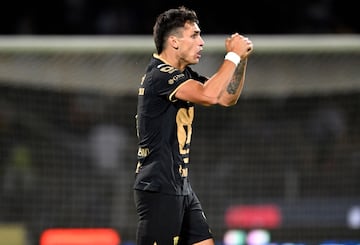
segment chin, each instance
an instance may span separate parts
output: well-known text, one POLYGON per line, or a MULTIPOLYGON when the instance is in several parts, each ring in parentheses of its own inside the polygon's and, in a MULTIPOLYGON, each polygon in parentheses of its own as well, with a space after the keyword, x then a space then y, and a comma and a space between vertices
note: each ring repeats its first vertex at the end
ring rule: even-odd
POLYGON ((199 63, 200 59, 201 58, 197 58, 193 60, 195 61, 192 62, 192 64, 196 64, 199 63))

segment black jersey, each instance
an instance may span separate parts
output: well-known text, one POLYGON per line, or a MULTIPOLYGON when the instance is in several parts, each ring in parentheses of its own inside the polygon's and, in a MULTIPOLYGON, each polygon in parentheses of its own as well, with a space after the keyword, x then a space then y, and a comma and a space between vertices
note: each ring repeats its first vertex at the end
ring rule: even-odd
POLYGON ((206 82, 206 77, 201 76, 188 67, 183 72, 167 64, 154 54, 150 62, 142 79, 138 94, 138 102, 136 119, 138 139, 138 150, 136 174, 134 188, 140 190, 145 190, 154 191, 177 195, 186 195, 190 193, 191 187, 188 178, 189 160, 189 156, 192 128, 192 123, 194 116, 194 105, 189 102, 178 100, 174 97, 176 90, 185 82, 190 78, 202 82, 206 82))

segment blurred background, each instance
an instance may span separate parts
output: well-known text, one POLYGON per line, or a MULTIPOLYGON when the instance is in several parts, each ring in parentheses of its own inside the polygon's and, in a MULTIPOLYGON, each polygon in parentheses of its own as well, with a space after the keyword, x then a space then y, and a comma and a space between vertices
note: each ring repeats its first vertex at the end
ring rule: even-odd
POLYGON ((52 34, 69 35, 88 34, 92 35, 107 34, 150 34, 154 20, 159 13, 171 7, 186 6, 195 9, 201 21, 201 28, 205 34, 229 34, 236 31, 249 34, 327 33, 358 33, 360 29, 360 24, 358 20, 356 1, 330 0, 277 1, 258 0, 254 1, 245 1, 222 3, 217 2, 161 0, 145 1, 121 1, 109 0, 97 1, 75 0, 53 1, 15 1, 9 1, 1 7, 0 25, 1 34, 34 34, 45 35, 52 34))
POLYGON ((202 202, 218 244, 231 245, 298 244, 360 244, 360 238, 360 43, 360 24, 355 3, 336 0, 302 1, 261 1, 218 3, 195 1, 99 1, 69 0, 65 1, 12 1, 1 7, 0 24, 0 245, 55 245, 47 240, 42 239, 44 232, 56 228, 112 228, 119 236, 122 244, 135 244, 136 216, 132 196, 132 184, 136 162, 137 146, 134 117, 136 113, 137 87, 154 49, 151 34, 156 15, 169 8, 184 5, 197 10, 205 44, 202 60, 193 68, 206 75, 212 75, 224 59, 224 37, 234 32, 244 33, 254 41, 255 50, 249 62, 244 92, 238 104, 232 108, 211 107, 196 107, 191 156, 190 178, 193 186, 202 202))

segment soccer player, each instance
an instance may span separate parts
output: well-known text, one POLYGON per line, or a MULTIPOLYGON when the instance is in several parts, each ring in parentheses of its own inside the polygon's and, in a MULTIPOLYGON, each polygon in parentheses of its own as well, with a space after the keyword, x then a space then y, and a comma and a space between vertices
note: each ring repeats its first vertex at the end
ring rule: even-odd
POLYGON ((248 55, 253 51, 253 44, 249 39, 237 33, 233 34, 225 40, 226 55, 218 70, 210 78, 200 75, 188 66, 199 62, 204 45, 199 26, 199 22, 195 11, 182 6, 162 12, 157 18, 153 30, 153 35, 157 53, 154 53, 142 78, 138 92, 138 103, 136 119, 136 123, 138 138, 138 160, 136 170, 134 186, 134 197, 138 218, 138 224, 136 236, 137 245, 188 245, 192 244, 203 245, 214 245, 214 239, 199 200, 192 188, 188 177, 189 173, 189 155, 195 104, 207 106, 214 105, 231 106, 236 104, 243 88, 248 55))

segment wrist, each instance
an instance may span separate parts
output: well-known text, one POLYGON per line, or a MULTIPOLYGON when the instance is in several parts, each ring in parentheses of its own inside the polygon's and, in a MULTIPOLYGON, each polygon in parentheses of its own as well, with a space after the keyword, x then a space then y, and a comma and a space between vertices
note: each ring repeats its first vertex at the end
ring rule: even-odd
POLYGON ((223 59, 228 60, 232 62, 237 66, 240 63, 241 59, 239 55, 234 52, 228 52, 225 56, 225 58, 223 59))

